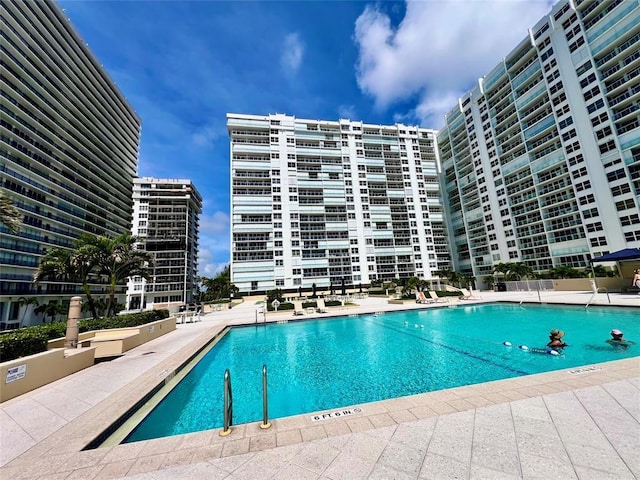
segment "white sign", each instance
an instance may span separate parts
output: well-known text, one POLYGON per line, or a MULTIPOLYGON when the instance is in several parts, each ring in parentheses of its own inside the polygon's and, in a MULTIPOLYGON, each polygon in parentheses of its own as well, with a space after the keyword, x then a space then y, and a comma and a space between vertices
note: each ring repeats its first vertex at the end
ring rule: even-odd
POLYGON ((6 381, 7 384, 23 378, 26 376, 27 365, 23 364, 15 367, 10 368, 7 370, 6 381))
POLYGON ((577 375, 602 370, 602 368, 598 367, 584 367, 586 368, 581 368, 569 371, 569 373, 573 375, 577 375))
POLYGON ((346 416, 362 413, 363 411, 360 407, 356 407, 351 409, 347 409, 321 414, 315 415, 311 417, 312 421, 319 421, 346 416))
POLYGON ((153 334, 155 330, 155 326, 153 325, 149 327, 149 333, 152 334, 153 334))

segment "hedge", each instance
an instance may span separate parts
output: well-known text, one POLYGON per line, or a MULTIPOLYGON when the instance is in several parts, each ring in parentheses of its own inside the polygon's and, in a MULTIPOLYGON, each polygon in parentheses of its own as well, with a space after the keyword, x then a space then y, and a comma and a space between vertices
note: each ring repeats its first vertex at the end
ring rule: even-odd
POLYGON ((42 352, 47 350, 47 346, 48 338, 46 332, 42 331, 32 331, 26 332, 22 329, 18 330, 13 330, 9 333, 0 335, 0 360, 3 362, 12 360, 20 357, 42 352))
MULTIPOLYGON (((294 306, 293 303, 287 302, 282 302, 278 307, 278 311, 293 310, 294 310, 294 306)), ((274 308, 271 304, 267 304, 267 311, 271 312, 276 310, 274 308)))
MULTIPOLYGON (((55 323, 32 326, 0 333, 0 361, 4 362, 46 351, 48 340, 64 337, 66 333, 66 322, 55 322, 55 323)), ((144 312, 97 319, 83 319, 79 321, 79 333, 96 330, 133 327, 149 323, 169 317, 169 310, 155 310, 144 312)))

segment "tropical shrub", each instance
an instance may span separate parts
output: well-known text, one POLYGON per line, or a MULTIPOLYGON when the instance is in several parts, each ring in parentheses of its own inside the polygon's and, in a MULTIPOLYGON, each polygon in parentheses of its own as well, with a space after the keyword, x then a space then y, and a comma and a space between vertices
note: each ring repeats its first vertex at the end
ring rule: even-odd
POLYGON ((46 332, 24 329, 16 329, 4 334, 0 335, 0 360, 3 362, 12 360, 20 357, 42 352, 47 350, 47 344, 48 338, 46 332))
MULTIPOLYGON (((47 350, 47 341, 66 336, 66 322, 55 322, 48 324, 38 325, 0 333, 0 361, 5 361, 42 352, 47 350)), ((169 317, 169 310, 155 310, 150 311, 97 319, 81 319, 78 324, 80 333, 89 331, 139 326, 169 317)))

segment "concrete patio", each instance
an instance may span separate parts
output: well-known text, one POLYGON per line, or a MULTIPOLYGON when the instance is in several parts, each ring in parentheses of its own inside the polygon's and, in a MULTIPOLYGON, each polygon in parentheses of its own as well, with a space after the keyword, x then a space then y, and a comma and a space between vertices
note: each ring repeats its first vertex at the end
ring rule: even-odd
MULTIPOLYGON (((110 362, 101 363, 0 405, 0 479, 106 479, 110 478, 161 479, 328 479, 536 478, 623 479, 640 478, 640 361, 638 357, 581 368, 521 377, 361 405, 353 415, 312 422, 310 414, 274 420, 272 428, 262 431, 257 423, 235 426, 230 436, 221 438, 216 430, 82 451, 85 446, 166 378, 227 325, 258 321, 256 301, 248 300, 231 310, 215 311, 203 317, 203 322, 179 325, 175 332, 147 343, 110 362)), ((434 308, 442 305, 392 305, 382 298, 357 299, 358 307, 329 310, 338 315, 416 308, 434 308)), ((591 297, 591 292, 541 292, 542 302, 586 305, 591 297)), ((482 301, 521 301, 538 303, 538 292, 481 292, 482 301)), ((640 295, 599 294, 592 303, 640 307, 640 295)), ((267 321, 292 318, 291 314, 267 314, 267 321)))

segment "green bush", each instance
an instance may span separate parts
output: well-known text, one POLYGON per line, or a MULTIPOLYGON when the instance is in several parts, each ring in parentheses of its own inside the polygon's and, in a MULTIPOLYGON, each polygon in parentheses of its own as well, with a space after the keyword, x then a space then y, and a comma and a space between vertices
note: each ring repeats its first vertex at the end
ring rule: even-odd
MULTIPOLYGON (((56 322, 48 324, 38 325, 0 333, 0 361, 5 361, 42 352, 47 350, 47 341, 66 336, 66 322, 56 322)), ((81 319, 78 326, 80 333, 89 331, 139 326, 169 317, 169 310, 154 310, 144 312, 97 319, 81 319)))
POLYGON ((369 290, 369 295, 385 295, 388 293, 384 290, 369 290))
MULTIPOLYGON (((282 302, 278 307, 278 311, 290 310, 294 310, 294 306, 293 303, 286 302, 282 302)), ((268 305, 267 303, 267 311, 271 312, 275 310, 273 306, 269 303, 268 305)))
POLYGON ((325 302, 325 306, 328 307, 338 306, 342 306, 342 305, 341 301, 335 300, 328 300, 326 301, 325 302))
POLYGON ((436 293, 438 296, 439 297, 444 297, 461 296, 463 295, 462 292, 456 291, 436 291, 436 293))
POLYGON ((315 301, 307 301, 309 302, 305 302, 302 304, 303 308, 317 308, 317 302, 315 301))
POLYGON ((13 330, 8 333, 0 335, 0 359, 3 363, 20 357, 46 351, 48 338, 46 332, 28 329, 13 330))

